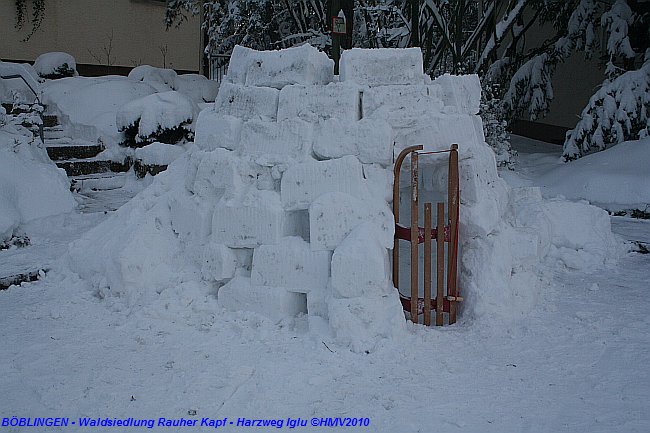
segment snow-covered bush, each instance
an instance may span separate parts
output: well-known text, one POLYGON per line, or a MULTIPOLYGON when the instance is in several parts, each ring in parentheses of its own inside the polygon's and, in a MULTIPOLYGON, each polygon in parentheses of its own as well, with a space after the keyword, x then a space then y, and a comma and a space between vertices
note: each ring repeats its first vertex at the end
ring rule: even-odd
POLYGON ((157 68, 149 65, 142 65, 132 69, 128 75, 128 78, 132 80, 146 82, 155 88, 159 92, 163 92, 177 89, 177 73, 172 69, 157 68))
POLYGON ((513 150, 510 143, 510 135, 507 129, 508 124, 501 99, 499 99, 499 88, 498 84, 492 84, 488 83, 483 85, 480 109, 480 115, 483 122, 483 127, 486 143, 494 150, 498 167, 511 167, 513 162, 512 157, 517 152, 513 150))
POLYGON ((213 102, 216 98, 219 88, 219 83, 214 80, 208 80, 205 76, 197 74, 182 74, 177 77, 177 86, 176 90, 186 95, 196 103, 209 102, 213 102))
POLYGON ((581 119, 575 128, 567 133, 563 155, 566 160, 573 160, 591 151, 603 150, 610 146, 626 141, 640 139, 650 135, 650 48, 646 53, 645 63, 639 70, 629 71, 610 81, 606 81, 603 85, 591 98, 581 115, 581 119))
POLYGON ((157 93, 132 101, 123 106, 117 113, 116 119, 118 130, 123 133, 122 145, 133 147, 142 147, 150 143, 158 141, 163 143, 174 144, 184 140, 189 140, 193 139, 194 121, 198 112, 198 106, 186 96, 176 91, 157 93))
POLYGON ((165 92, 173 90, 182 93, 191 99, 196 103, 210 102, 214 102, 220 85, 215 80, 209 80, 204 76, 196 74, 187 74, 179 75, 172 69, 157 68, 149 65, 141 65, 131 70, 128 76, 129 79, 147 83, 152 86, 159 92, 165 92))
POLYGON ((40 77, 47 79, 56 79, 75 76, 78 75, 76 68, 76 61, 72 55, 62 52, 51 52, 40 55, 35 61, 34 68, 40 77))
POLYGON ((119 76, 107 76, 105 77, 75 77, 58 80, 47 81, 43 86, 43 103, 48 106, 48 112, 56 114, 64 128, 73 133, 73 137, 91 141, 101 140, 107 147, 111 147, 119 142, 122 138, 116 123, 117 112, 128 103, 137 99, 153 94, 157 91, 149 84, 135 81, 119 76))

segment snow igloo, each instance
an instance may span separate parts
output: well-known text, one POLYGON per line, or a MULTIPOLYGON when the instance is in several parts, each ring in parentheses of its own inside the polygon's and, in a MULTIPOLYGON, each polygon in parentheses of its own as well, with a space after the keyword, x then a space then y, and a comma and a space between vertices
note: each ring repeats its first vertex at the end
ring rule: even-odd
MULTIPOLYGON (((372 350, 382 338, 396 338, 407 329, 397 290, 392 285, 389 255, 393 246, 394 218, 391 210, 394 158, 405 147, 422 143, 426 151, 444 150, 458 144, 461 198, 459 287, 465 299, 461 316, 470 317, 526 312, 543 282, 536 265, 552 252, 559 260, 583 251, 585 260, 607 261, 609 254, 592 255, 616 243, 601 212, 584 204, 572 204, 577 219, 595 222, 593 231, 602 231, 596 245, 587 245, 562 222, 562 232, 553 227, 569 204, 561 200, 545 202, 536 188, 510 189, 498 175, 493 151, 485 143, 479 109, 481 91, 478 76, 442 76, 432 81, 424 72, 420 49, 353 49, 342 52, 339 76, 333 76, 333 63, 325 54, 308 45, 283 50, 262 52, 237 46, 214 104, 198 115, 194 146, 157 178, 152 185, 70 248, 73 267, 94 283, 102 298, 112 295, 143 304, 186 281, 201 281, 217 295, 217 303, 226 309, 252 311, 276 321, 306 313, 310 328, 325 330, 356 351, 372 350)), ((420 158, 423 201, 441 202, 447 191, 447 159, 432 156, 420 158)), ((408 271, 400 273, 407 291, 408 271)), ((401 174, 408 177, 408 163, 401 174)))

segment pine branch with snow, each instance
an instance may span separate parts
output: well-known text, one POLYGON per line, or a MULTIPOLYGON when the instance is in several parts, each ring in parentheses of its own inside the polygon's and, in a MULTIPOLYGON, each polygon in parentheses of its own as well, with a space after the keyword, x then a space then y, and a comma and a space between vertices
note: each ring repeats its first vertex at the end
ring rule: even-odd
POLYGON ((567 133, 563 154, 566 161, 576 159, 587 153, 594 151, 602 150, 624 141, 640 139, 650 135, 650 48, 646 52, 645 64, 638 70, 626 72, 610 81, 606 81, 600 89, 594 94, 581 114, 581 119, 575 128, 567 133))

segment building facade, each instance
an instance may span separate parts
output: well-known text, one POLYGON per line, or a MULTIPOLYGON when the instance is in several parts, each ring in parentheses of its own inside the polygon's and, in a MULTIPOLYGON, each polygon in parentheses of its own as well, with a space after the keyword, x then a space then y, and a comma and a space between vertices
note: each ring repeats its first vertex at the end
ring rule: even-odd
POLYGON ((164 21, 166 1, 162 0, 45 0, 44 18, 39 28, 26 40, 32 30, 31 15, 31 0, 26 0, 26 19, 22 29, 16 29, 16 4, 14 0, 2 0, 0 4, 0 15, 6 25, 0 26, 0 60, 14 62, 33 62, 39 55, 47 52, 62 51, 71 54, 76 60, 81 75, 126 74, 132 68, 143 64, 174 69, 180 72, 203 73, 203 58, 201 24, 199 16, 190 17, 180 26, 167 30, 164 21))

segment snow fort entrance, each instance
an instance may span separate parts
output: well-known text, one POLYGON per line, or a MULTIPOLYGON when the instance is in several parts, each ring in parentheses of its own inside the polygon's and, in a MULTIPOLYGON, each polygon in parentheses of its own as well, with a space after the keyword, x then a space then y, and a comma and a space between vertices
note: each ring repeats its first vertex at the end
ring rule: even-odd
MULTIPOLYGON (((393 285, 390 257, 394 242, 395 220, 392 210, 395 159, 404 149, 419 145, 427 155, 419 158, 422 203, 445 202, 449 190, 448 152, 452 144, 458 144, 459 220, 458 255, 458 287, 463 287, 462 317, 508 316, 529 310, 541 285, 537 264, 552 251, 590 248, 568 238, 574 233, 566 223, 552 224, 564 205, 544 202, 537 188, 510 188, 498 177, 494 153, 485 142, 479 108, 481 90, 478 76, 442 76, 432 81, 423 71, 421 49, 350 49, 341 54, 340 76, 333 76, 333 63, 325 54, 308 45, 264 53, 236 46, 215 103, 198 114, 194 146, 156 177, 152 185, 118 211, 115 216, 89 232, 69 250, 74 268, 85 278, 92 280, 101 298, 135 305, 191 298, 193 306, 201 292, 206 305, 214 301, 227 310, 254 312, 278 322, 305 313, 311 330, 330 333, 354 351, 372 351, 383 338, 401 338, 408 328, 396 286, 407 287, 408 272, 403 271, 393 285)), ((409 190, 399 194, 399 221, 411 221, 409 190)), ((397 174, 400 188, 410 188, 408 160, 397 174)), ((587 205, 573 204, 573 213, 588 219, 597 212, 587 205)))

